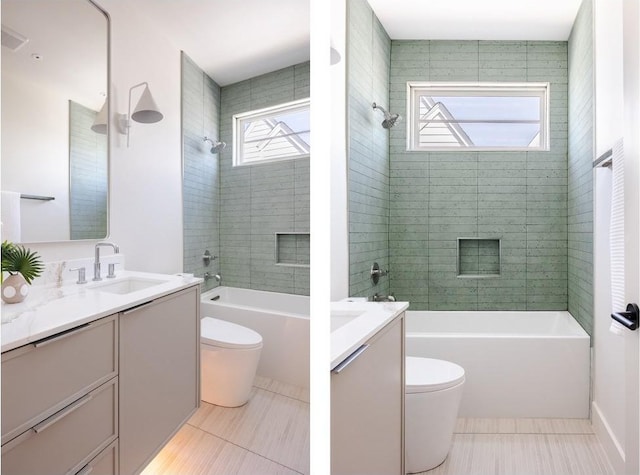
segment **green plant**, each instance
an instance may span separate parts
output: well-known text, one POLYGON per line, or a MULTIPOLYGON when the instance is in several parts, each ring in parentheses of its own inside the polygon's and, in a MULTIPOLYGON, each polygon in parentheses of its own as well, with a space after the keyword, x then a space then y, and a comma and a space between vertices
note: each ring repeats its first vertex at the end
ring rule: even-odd
POLYGON ((44 267, 41 259, 37 252, 31 250, 19 245, 4 240, 1 246, 1 267, 2 273, 7 272, 12 275, 19 273, 23 276, 26 282, 30 284, 32 280, 42 274, 44 267))

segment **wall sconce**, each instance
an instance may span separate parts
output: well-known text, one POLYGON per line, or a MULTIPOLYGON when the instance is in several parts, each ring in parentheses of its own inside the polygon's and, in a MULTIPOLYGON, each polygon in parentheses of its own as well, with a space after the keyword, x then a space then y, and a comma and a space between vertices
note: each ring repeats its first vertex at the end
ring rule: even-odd
POLYGON ((163 115, 159 110, 150 92, 147 81, 142 83, 132 86, 129 91, 128 113, 125 117, 121 119, 121 123, 122 133, 127 134, 127 147, 129 147, 129 141, 131 124, 131 120, 141 123, 156 123, 163 119, 163 115), (141 86, 145 86, 145 87, 132 114, 131 110, 131 105, 132 91, 141 86))
POLYGON ((102 107, 96 116, 92 125, 91 130, 98 134, 107 135, 107 125, 108 119, 107 115, 108 103, 108 99, 106 99, 102 107))

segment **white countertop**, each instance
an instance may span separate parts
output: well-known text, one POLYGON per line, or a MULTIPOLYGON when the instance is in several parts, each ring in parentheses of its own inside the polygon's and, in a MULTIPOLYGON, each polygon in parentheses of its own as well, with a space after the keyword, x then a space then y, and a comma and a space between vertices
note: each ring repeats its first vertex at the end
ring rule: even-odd
POLYGON ((342 324, 331 332, 331 364, 330 369, 334 368, 359 347, 408 308, 409 302, 357 302, 342 301, 331 303, 331 310, 332 326, 342 324))
POLYGON ((116 279, 104 279, 100 282, 89 282, 85 284, 65 283, 32 286, 26 299, 19 304, 6 304, 2 301, 1 351, 4 352, 95 320, 144 303, 154 299, 201 283, 202 279, 193 277, 130 271, 119 271, 116 279), (99 286, 123 281, 129 278, 146 279, 164 281, 150 287, 125 294, 117 294, 98 290, 99 286))

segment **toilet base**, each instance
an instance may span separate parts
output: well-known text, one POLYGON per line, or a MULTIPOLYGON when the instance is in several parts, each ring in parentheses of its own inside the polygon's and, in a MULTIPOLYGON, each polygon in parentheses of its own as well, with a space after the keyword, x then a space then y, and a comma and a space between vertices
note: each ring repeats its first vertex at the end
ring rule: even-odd
POLYGON ((201 345, 201 399, 205 402, 224 407, 236 407, 244 405, 248 402, 260 357, 261 347, 249 349, 229 349, 214 347, 207 345, 201 345))
POLYGON ((422 393, 405 394, 405 473, 417 473, 433 469, 444 462, 448 454, 451 444, 459 407, 464 381, 457 385, 444 390, 422 393))

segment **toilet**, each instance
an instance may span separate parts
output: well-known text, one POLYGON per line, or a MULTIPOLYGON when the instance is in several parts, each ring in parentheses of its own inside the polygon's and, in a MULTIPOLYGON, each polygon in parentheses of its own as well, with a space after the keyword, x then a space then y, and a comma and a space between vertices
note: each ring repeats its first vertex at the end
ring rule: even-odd
POLYGON ((237 407, 243 405, 248 401, 259 360, 262 347, 262 336, 253 330, 234 323, 210 317, 201 318, 201 399, 206 402, 224 407, 237 407))
POLYGON ((439 465, 445 460, 449 451, 456 422, 465 379, 464 369, 457 364, 442 360, 407 356, 405 374, 405 472, 410 473, 423 472, 439 465))

